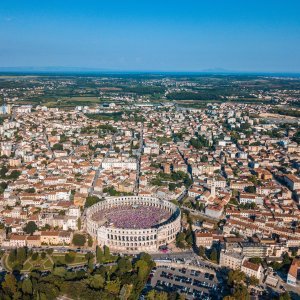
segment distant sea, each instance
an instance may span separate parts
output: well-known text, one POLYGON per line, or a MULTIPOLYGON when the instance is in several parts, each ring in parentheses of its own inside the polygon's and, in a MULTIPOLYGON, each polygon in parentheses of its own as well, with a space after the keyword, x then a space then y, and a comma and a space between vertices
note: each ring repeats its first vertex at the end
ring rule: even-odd
POLYGON ((122 76, 167 76, 191 76, 189 77, 196 76, 258 76, 283 77, 300 78, 300 73, 278 72, 241 72, 221 70, 202 71, 196 72, 180 71, 176 72, 160 71, 155 71, 147 70, 143 71, 109 70, 77 68, 62 68, 58 67, 48 68, 18 68, 0 67, 0 76, 68 76, 85 76, 89 77, 102 76, 111 76, 115 75, 122 76))

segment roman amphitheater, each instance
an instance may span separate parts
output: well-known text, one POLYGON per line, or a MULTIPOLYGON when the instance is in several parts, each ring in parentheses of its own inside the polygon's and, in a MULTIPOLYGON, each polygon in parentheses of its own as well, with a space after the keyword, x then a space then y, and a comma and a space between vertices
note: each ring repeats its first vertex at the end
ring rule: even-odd
POLYGON ((160 246, 169 244, 175 240, 176 234, 180 231, 181 223, 181 213, 179 208, 174 204, 170 202, 151 197, 133 196, 126 196, 122 197, 109 197, 104 200, 99 202, 87 209, 86 216, 86 224, 88 233, 97 240, 98 245, 108 245, 112 251, 131 253, 137 253, 142 251, 153 252, 157 251, 160 246))

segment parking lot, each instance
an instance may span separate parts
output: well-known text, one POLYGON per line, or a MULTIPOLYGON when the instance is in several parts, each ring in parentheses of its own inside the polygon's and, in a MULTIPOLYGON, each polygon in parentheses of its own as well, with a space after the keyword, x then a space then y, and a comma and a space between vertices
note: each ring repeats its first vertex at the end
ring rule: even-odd
POLYGON ((149 277, 148 284, 157 289, 166 291, 170 292, 172 291, 184 294, 187 299, 202 299, 206 300, 213 299, 222 299, 223 289, 220 280, 217 279, 215 274, 212 274, 207 272, 203 272, 199 270, 195 270, 183 268, 178 268, 163 266, 161 266, 153 269, 149 277))

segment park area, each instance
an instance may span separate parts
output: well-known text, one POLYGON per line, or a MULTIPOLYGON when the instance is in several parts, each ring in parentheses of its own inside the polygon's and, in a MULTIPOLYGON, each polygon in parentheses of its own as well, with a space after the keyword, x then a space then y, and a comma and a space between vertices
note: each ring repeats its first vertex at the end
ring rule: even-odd
POLYGON ((16 250, 12 250, 8 253, 5 253, 2 258, 2 264, 5 269, 9 271, 16 270, 23 272, 29 272, 33 270, 38 270, 43 271, 52 270, 54 265, 59 266, 81 266, 87 264, 89 258, 88 254, 77 253, 73 251, 69 251, 64 253, 58 253, 51 251, 37 252, 27 251, 29 252, 24 251, 24 248, 20 248, 16 250))

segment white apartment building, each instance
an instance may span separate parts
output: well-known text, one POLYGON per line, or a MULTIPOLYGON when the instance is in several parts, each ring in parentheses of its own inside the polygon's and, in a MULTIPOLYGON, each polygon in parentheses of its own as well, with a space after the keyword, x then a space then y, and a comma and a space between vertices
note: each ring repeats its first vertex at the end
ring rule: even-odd
POLYGON ((105 158, 102 163, 102 168, 104 169, 119 168, 123 169, 136 170, 137 168, 137 163, 135 159, 131 158, 122 159, 114 158, 105 158))
POLYGON ((236 270, 239 269, 241 269, 241 266, 244 260, 244 256, 242 254, 235 252, 222 250, 220 253, 220 263, 219 261, 220 266, 225 267, 236 270))

